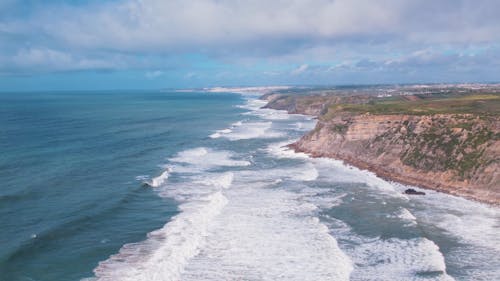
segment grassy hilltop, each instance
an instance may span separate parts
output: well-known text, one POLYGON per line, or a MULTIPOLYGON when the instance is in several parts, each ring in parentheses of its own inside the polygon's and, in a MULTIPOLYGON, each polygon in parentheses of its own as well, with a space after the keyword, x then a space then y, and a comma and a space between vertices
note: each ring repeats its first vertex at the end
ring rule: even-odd
POLYGON ((359 113, 384 114, 398 114, 421 115, 444 114, 466 114, 489 115, 500 115, 500 93, 488 94, 473 94, 454 94, 442 95, 438 94, 430 95, 423 95, 401 96, 374 99, 370 99, 365 103, 353 103, 343 102, 330 105, 328 109, 328 114, 334 114, 340 111, 359 113))

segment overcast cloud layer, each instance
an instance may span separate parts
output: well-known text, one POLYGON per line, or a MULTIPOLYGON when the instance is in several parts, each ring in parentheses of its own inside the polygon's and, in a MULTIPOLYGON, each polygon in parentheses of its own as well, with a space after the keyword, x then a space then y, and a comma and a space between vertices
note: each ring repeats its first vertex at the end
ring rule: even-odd
POLYGON ((143 77, 145 84, 156 79, 155 86, 194 86, 220 84, 299 84, 372 83, 405 82, 496 81, 500 68, 500 1, 490 0, 414 0, 287 0, 266 1, 222 0, 195 0, 61 1, 25 1, 3 0, 0 5, 0 83, 15 88, 14 82, 70 73, 84 80, 84 73, 96 73, 104 71, 116 84, 123 73, 132 72, 143 77), (158 83, 162 78, 168 85, 158 83))

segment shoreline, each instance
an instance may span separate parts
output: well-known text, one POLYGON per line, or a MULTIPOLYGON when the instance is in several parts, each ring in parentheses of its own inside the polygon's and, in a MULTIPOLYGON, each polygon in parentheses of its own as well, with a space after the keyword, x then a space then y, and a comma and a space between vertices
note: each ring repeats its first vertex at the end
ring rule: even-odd
POLYGON ((493 206, 500 206, 500 187, 496 183, 500 178, 497 156, 499 151, 496 140, 478 140, 486 130, 494 135, 498 130, 497 119, 471 119, 470 114, 427 114, 423 115, 399 114, 350 114, 328 115, 327 119, 321 117, 325 115, 328 102, 335 104, 357 104, 352 100, 343 101, 334 96, 333 101, 320 96, 303 96, 299 97, 270 93, 259 98, 268 102, 263 108, 286 111, 290 115, 298 114, 310 116, 318 120, 313 130, 306 132, 296 141, 286 146, 294 151, 304 153, 312 157, 325 157, 342 161, 349 165, 372 172, 381 178, 399 183, 436 191, 487 204, 493 206), (468 171, 472 171, 466 177, 462 176, 468 171), (449 149, 450 145, 457 145, 449 149))
POLYGON ((361 160, 349 157, 343 157, 338 154, 330 153, 319 153, 305 150, 300 148, 297 144, 297 142, 293 142, 285 146, 291 149, 296 153, 304 153, 313 158, 328 158, 341 161, 348 165, 350 165, 359 169, 368 171, 385 180, 400 183, 400 184, 413 186, 424 189, 431 190, 451 195, 463 198, 469 200, 489 205, 495 207, 500 207, 500 202, 494 199, 490 200, 480 198, 472 195, 465 190, 463 191, 457 188, 432 185, 422 181, 419 181, 410 177, 395 174, 382 169, 373 164, 368 163, 361 160))

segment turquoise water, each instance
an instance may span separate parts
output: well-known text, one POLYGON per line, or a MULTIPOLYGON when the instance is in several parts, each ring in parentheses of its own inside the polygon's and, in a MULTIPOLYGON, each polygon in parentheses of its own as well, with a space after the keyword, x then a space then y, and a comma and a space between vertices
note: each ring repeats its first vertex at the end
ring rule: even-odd
POLYGON ((132 92, 37 93, 0 95, 0 220, 0 280, 92 280, 96 281, 211 280, 494 280, 500 279, 500 209, 449 195, 428 191, 426 196, 407 196, 402 193, 407 186, 385 181, 372 174, 330 159, 314 159, 292 152, 285 146, 314 127, 316 121, 309 117, 261 108, 265 103, 256 98, 262 93, 213 93, 136 91, 132 92))
POLYGON ((148 92, 61 92, 57 93, 32 93, 0 94, 0 216, 1 220, 0 245, 0 280, 75 280, 92 275, 92 269, 126 243, 143 240, 148 232, 161 226, 177 212, 174 200, 159 197, 152 189, 143 187, 136 177, 142 175, 154 175, 163 169, 159 166, 165 158, 204 141, 211 130, 215 130, 236 117, 238 110, 232 106, 242 100, 238 95, 223 94, 148 92))

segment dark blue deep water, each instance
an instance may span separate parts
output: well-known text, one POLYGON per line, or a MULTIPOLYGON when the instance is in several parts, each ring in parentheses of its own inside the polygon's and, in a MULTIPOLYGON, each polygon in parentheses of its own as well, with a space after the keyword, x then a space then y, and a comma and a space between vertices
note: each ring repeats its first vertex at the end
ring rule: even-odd
POLYGON ((82 92, 6 93, 0 95, 0 280, 75 280, 90 276, 97 263, 118 251, 122 244, 144 240, 147 233, 162 226, 173 215, 177 213, 175 202, 160 197, 150 188, 143 187, 136 177, 143 175, 155 176, 163 170, 159 166, 165 159, 181 150, 195 146, 211 133, 236 117, 234 104, 241 102, 241 97, 233 94, 220 94, 137 91, 133 92, 82 92))

